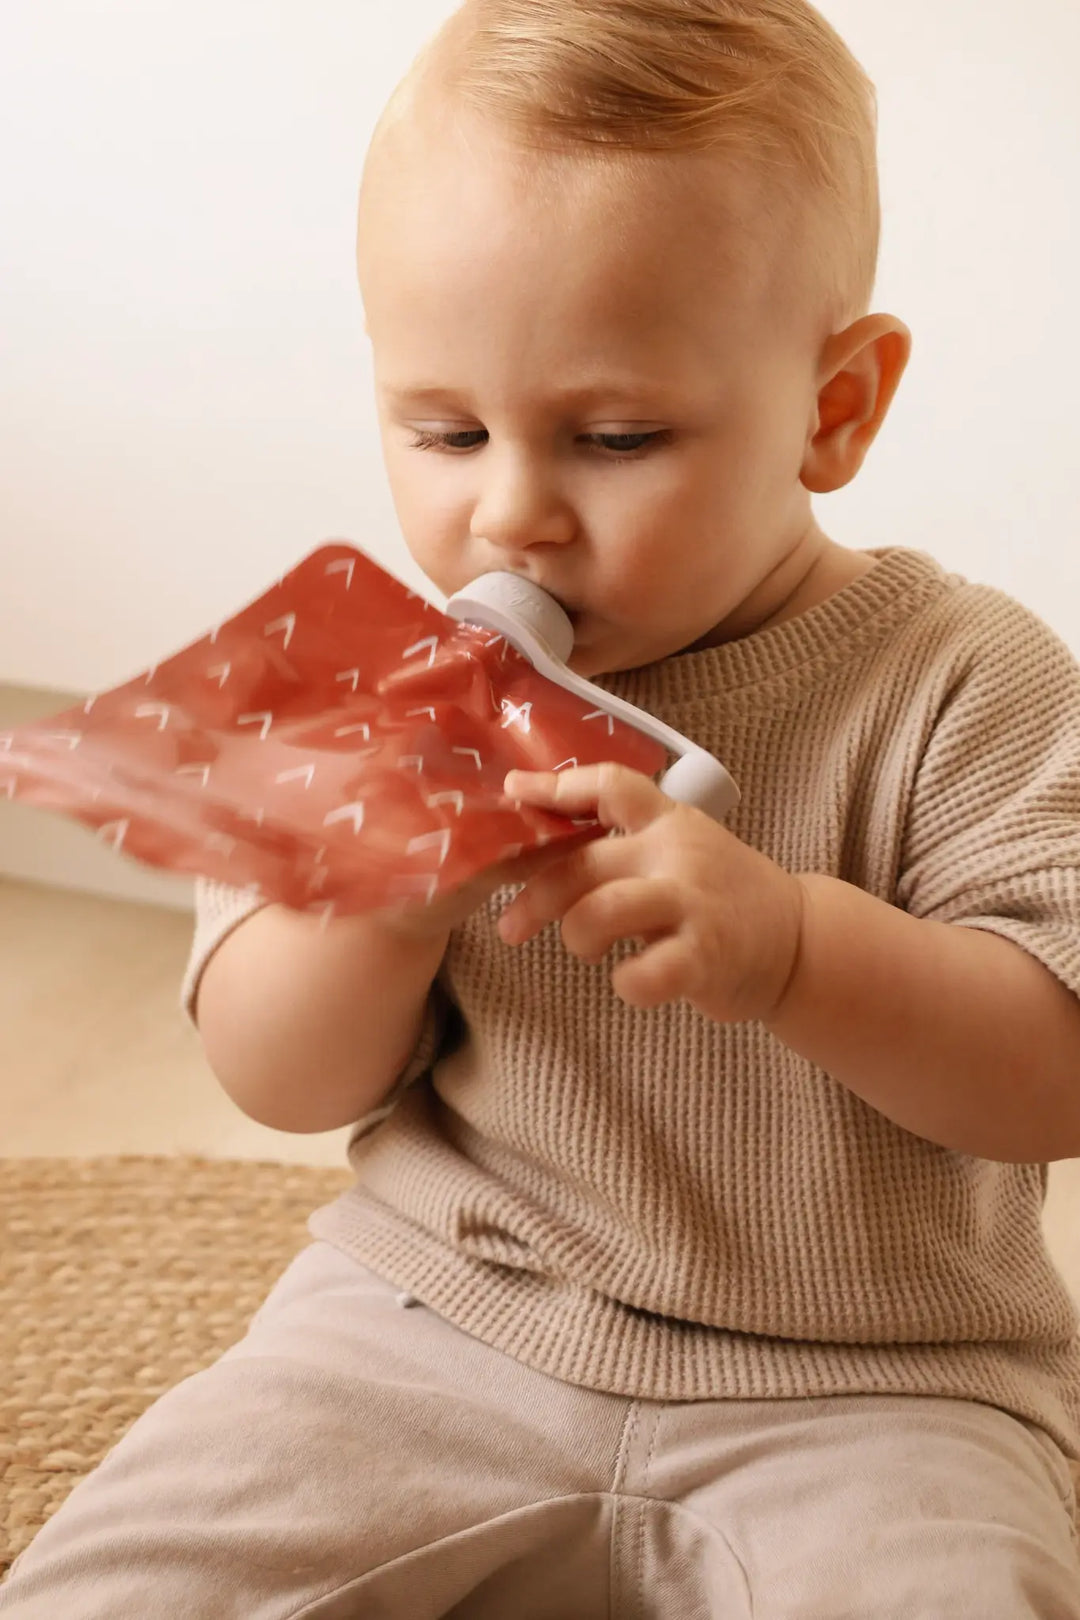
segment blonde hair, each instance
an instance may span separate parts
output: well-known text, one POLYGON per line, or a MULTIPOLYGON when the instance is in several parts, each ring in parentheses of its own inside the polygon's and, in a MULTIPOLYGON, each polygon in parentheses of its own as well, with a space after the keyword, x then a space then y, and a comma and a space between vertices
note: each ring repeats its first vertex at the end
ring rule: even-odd
POLYGON ((526 145, 641 152, 715 149, 742 161, 777 184, 790 202, 816 201, 821 220, 813 257, 831 319, 837 328, 867 311, 872 297, 878 260, 881 220, 876 152, 877 106, 874 86, 837 33, 807 0, 468 0, 452 21, 451 86, 469 107, 495 118, 526 145))

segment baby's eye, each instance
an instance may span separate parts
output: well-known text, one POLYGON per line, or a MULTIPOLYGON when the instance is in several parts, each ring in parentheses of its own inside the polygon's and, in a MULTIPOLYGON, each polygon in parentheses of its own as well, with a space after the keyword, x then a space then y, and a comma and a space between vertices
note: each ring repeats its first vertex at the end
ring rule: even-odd
POLYGON ((662 429, 637 433, 591 434, 585 436, 586 441, 613 455, 626 457, 634 455, 651 446, 667 442, 671 436, 662 429))
POLYGON ((419 429, 415 431, 412 447, 424 450, 438 449, 453 452, 461 452, 476 449, 488 439, 488 432, 482 429, 441 432, 419 429))

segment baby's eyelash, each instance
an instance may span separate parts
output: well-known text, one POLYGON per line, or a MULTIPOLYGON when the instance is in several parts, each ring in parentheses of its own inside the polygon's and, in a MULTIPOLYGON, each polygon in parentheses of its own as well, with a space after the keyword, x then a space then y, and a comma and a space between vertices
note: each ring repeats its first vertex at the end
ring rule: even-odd
POLYGON ((598 445, 606 451, 627 456, 632 456, 645 449, 669 442, 671 434, 664 430, 654 430, 649 432, 616 434, 590 435, 585 436, 587 441, 598 445))
POLYGON ((486 430, 464 430, 457 432, 442 433, 425 430, 415 430, 412 447, 425 450, 438 449, 454 451, 462 451, 480 447, 475 443, 460 444, 454 441, 473 440, 486 441, 488 436, 486 430))
MULTIPOLYGON (((615 459, 633 459, 639 457, 642 451, 669 442, 671 435, 666 429, 638 433, 582 435, 580 441, 609 454, 615 459)), ((455 432, 440 432, 417 429, 414 433, 411 447, 420 450, 439 450, 460 454, 480 448, 489 438, 486 430, 462 430, 455 432)))

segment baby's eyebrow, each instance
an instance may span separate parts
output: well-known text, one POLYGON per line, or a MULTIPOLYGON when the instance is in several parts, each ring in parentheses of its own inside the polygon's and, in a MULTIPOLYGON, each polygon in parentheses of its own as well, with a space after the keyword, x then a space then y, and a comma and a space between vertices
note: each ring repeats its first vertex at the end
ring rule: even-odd
POLYGON ((386 384, 381 390, 385 397, 395 403, 423 406, 445 405, 449 403, 460 404, 465 402, 466 395, 458 393, 451 389, 438 387, 433 385, 412 387, 390 385, 386 384))
MULTIPOLYGON (((679 396, 669 383, 663 384, 647 379, 632 381, 621 379, 607 382, 599 381, 549 391, 545 399, 534 402, 554 410, 581 410, 601 405, 612 406, 630 406, 639 410, 644 404, 669 405, 679 396)), ((399 406, 420 407, 473 406, 470 390, 457 390, 432 384, 421 384, 414 386, 383 384, 382 393, 386 399, 399 406)))

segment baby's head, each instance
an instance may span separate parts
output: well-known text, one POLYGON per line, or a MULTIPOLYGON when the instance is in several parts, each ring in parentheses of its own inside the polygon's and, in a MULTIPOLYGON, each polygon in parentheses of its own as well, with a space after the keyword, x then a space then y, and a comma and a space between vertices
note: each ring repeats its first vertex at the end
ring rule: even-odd
POLYGON ((575 669, 586 675, 639 666, 692 646, 732 639, 789 614, 829 573, 832 548, 813 520, 810 494, 839 488, 856 476, 906 363, 911 338, 897 319, 869 315, 880 233, 873 89, 840 40, 805 0, 466 0, 396 93, 371 146, 360 203, 359 265, 388 471, 405 540, 424 571, 448 596, 488 570, 507 569, 533 579, 561 600, 576 621, 575 669))

